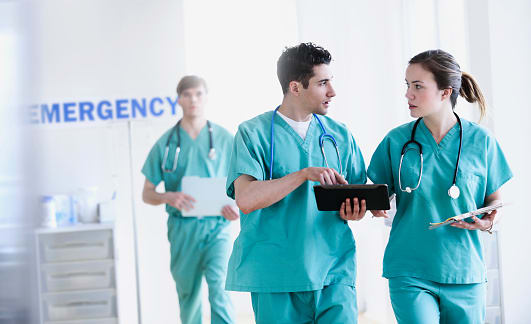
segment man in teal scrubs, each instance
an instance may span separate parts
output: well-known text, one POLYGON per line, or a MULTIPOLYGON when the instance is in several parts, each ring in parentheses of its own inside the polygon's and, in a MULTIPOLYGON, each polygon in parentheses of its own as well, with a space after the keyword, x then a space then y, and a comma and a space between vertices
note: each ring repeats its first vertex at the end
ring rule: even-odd
POLYGON ((250 291, 256 323, 357 323, 355 279, 355 241, 346 220, 359 220, 365 215, 365 203, 347 200, 340 212, 322 212, 317 209, 313 188, 317 184, 366 183, 366 175, 363 157, 350 132, 344 125, 325 116, 335 92, 331 84, 332 75, 329 66, 331 55, 324 49, 308 42, 285 50, 277 62, 277 72, 284 95, 282 103, 277 110, 267 112, 241 124, 235 138, 227 184, 227 194, 235 200, 241 211, 241 231, 234 245, 230 259, 226 286, 227 290, 250 291), (324 131, 333 136, 338 146, 339 158, 332 140, 324 139, 321 151, 320 138, 324 131))
POLYGON ((228 230, 229 221, 239 218, 237 209, 229 205, 223 207, 218 217, 183 217, 180 211, 188 211, 192 209, 195 201, 193 197, 181 192, 181 181, 184 176, 215 177, 226 177, 233 140, 232 135, 222 127, 205 120, 204 107, 206 103, 207 88, 204 80, 196 76, 184 76, 177 85, 178 102, 183 110, 183 117, 176 125, 162 135, 152 148, 141 171, 146 177, 143 192, 143 201, 152 205, 166 204, 166 210, 169 215, 167 223, 171 255, 171 272, 175 281, 180 305, 180 316, 183 324, 201 324, 201 287, 203 274, 208 285, 211 310, 211 323, 234 323, 233 307, 229 297, 223 286, 226 276, 227 265, 230 249, 230 236, 228 230), (156 192, 155 188, 163 180, 166 192, 162 193, 156 192))

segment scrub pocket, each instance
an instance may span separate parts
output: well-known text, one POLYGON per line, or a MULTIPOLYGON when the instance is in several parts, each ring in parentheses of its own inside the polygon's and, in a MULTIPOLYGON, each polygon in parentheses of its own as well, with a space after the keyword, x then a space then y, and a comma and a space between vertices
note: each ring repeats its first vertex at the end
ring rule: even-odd
POLYGON ((475 173, 463 171, 459 170, 456 181, 456 183, 460 190, 460 197, 457 199, 467 204, 466 209, 469 210, 473 210, 481 207, 484 200, 485 190, 485 182, 483 178, 479 175, 475 173), (476 207, 474 203, 480 204, 476 207))

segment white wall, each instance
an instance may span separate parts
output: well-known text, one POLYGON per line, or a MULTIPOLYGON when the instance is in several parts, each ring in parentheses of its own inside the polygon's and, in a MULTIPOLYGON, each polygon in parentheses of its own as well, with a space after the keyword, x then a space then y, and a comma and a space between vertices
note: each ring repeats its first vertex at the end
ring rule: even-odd
POLYGON ((34 260, 32 223, 32 219, 28 215, 33 212, 32 205, 27 203, 31 192, 31 183, 24 176, 24 171, 30 165, 23 149, 27 139, 27 133, 23 133, 20 127, 20 120, 19 107, 23 105, 23 93, 31 81, 25 68, 26 62, 22 53, 28 42, 27 35, 24 24, 25 8, 21 3, 13 1, 0 1, 0 158, 0 297, 0 316, 4 322, 34 322, 36 318, 36 296, 32 292, 35 282, 32 278, 35 264, 34 260))
MULTIPOLYGON (((37 86, 31 104, 108 100, 174 95, 177 81, 183 74, 194 73, 205 77, 211 90, 208 117, 233 131, 244 118, 249 118, 280 103, 281 93, 276 77, 276 60, 284 45, 296 43, 295 5, 284 1, 262 3, 260 16, 241 15, 242 8, 250 12, 254 10, 246 1, 235 1, 227 5, 210 1, 159 1, 148 3, 121 1, 79 1, 74 3, 62 0, 35 3, 32 19, 34 42, 32 52, 36 67, 35 80, 37 86), (283 22, 271 28, 269 21, 271 15, 279 16, 283 22), (284 16, 275 13, 281 5, 284 9, 284 16), (254 101, 259 88, 262 100, 254 101), (242 112, 237 119, 233 118, 235 111, 242 112)), ((166 214, 163 207, 148 206, 140 200, 144 178, 140 171, 149 150, 158 137, 176 121, 177 117, 123 121, 103 121, 29 125, 34 137, 29 150, 35 151, 38 165, 31 177, 37 180, 39 193, 70 193, 81 187, 97 185, 100 189, 101 199, 108 199, 116 188, 118 192, 117 203, 118 287, 121 323, 136 322, 135 241, 136 237, 141 319, 143 323, 161 323, 178 322, 179 308, 173 280, 169 271, 169 247, 166 236, 166 214)), ((252 314, 249 294, 233 294, 239 318, 251 318, 252 314)), ((204 307, 205 318, 210 317, 207 303, 204 307)))
MULTIPOLYGON (((464 1, 384 0, 373 2, 338 1, 331 3, 313 0, 258 2, 252 5, 246 1, 177 1, 163 0, 147 2, 117 0, 112 2, 100 0, 85 1, 50 0, 34 2, 28 23, 34 36, 29 52, 34 71, 35 88, 28 88, 30 103, 39 103, 145 97, 174 95, 176 82, 185 73, 204 75, 210 87, 208 117, 234 132, 240 122, 276 106, 281 100, 281 90, 276 77, 276 61, 283 48, 301 41, 312 41, 329 49, 333 56, 334 84, 337 94, 329 115, 346 123, 362 148, 367 164, 377 144, 390 128, 409 120, 404 93, 404 71, 409 58, 422 50, 440 47, 454 54, 464 70, 476 76, 486 94, 493 112, 486 124, 492 127, 506 152, 516 177, 507 187, 506 198, 516 203, 505 211, 506 217, 501 234, 502 265, 507 324, 528 322, 525 294, 531 287, 525 271, 531 264, 519 251, 531 243, 525 232, 524 184, 530 177, 526 163, 530 156, 522 148, 522 139, 529 140, 530 107, 523 97, 528 82, 531 32, 530 5, 526 0, 503 2, 464 1)), ((46 125, 33 125, 29 128, 35 137, 26 146, 32 154, 32 165, 27 174, 41 193, 70 192, 82 186, 99 185, 103 198, 118 188, 117 241, 121 268, 118 280, 122 323, 137 322, 134 237, 138 242, 139 288, 143 324, 178 322, 177 298, 169 270, 169 248, 166 237, 166 217, 163 207, 155 208, 142 203, 139 197, 144 179, 139 170, 151 145, 179 116, 138 120, 46 125)), ((381 276, 381 264, 389 230, 379 221, 368 218, 352 225, 358 244, 358 282, 359 304, 365 320, 380 323, 394 323, 385 280, 381 276)), ((239 314, 244 318, 252 317, 248 294, 234 294, 239 314)), ((459 111, 471 120, 478 116, 472 105, 463 105, 461 100, 459 111)))
POLYGON ((505 200, 514 204, 503 210, 504 219, 501 225, 500 240, 501 266, 505 313, 505 323, 530 323, 531 319, 529 291, 531 291, 531 278, 528 273, 531 266, 531 254, 527 251, 531 243, 531 237, 527 229, 528 214, 529 186, 531 179, 531 172, 529 167, 531 131, 529 126, 531 122, 531 105, 527 96, 529 92, 529 79, 531 75, 531 22, 529 18, 531 13, 531 3, 526 0, 502 2, 488 0, 488 33, 489 37, 488 48, 481 47, 479 51, 490 58, 492 90, 492 108, 495 134, 503 147, 515 177, 504 189, 505 200))
POLYGON ((297 43, 297 20, 295 0, 248 1, 242 0, 221 1, 201 0, 189 0, 185 2, 185 32, 186 72, 204 76, 209 85, 209 96, 208 117, 220 122, 231 131, 235 133, 240 123, 265 111, 274 109, 282 101, 282 91, 276 75, 276 63, 284 47, 297 43), (237 111, 237 119, 232 113, 237 111))
MULTIPOLYGON (((334 75, 333 83, 336 93, 329 115, 345 123, 349 127, 361 149, 367 166, 374 150, 381 139, 390 128, 402 121, 407 114, 402 101, 403 77, 405 62, 401 43, 403 27, 401 3, 397 1, 361 2, 340 1, 327 6, 320 1, 301 1, 297 2, 300 41, 312 41, 326 48, 331 52, 333 59, 332 67, 334 75)), ((364 319, 382 323, 393 322, 393 316, 387 291, 387 281, 381 277, 381 262, 388 234, 381 222, 368 217, 362 221, 350 224, 356 238, 358 276, 357 280, 358 302, 361 315, 364 319)))
MULTIPOLYGON (((34 104, 90 100, 174 96, 177 79, 184 71, 182 2, 161 0, 153 2, 124 1, 78 1, 53 0, 34 2, 30 24, 34 35, 31 60, 35 67, 33 78, 37 85, 30 101, 34 104)), ((136 160, 130 161, 131 146, 140 151, 145 149, 141 135, 150 136, 153 142, 174 119, 170 116, 150 125, 148 135, 141 131, 142 121, 132 121, 132 143, 127 121, 99 121, 83 123, 32 125, 33 139, 27 146, 34 155, 33 173, 29 175, 37 184, 39 193, 70 193, 81 187, 97 185, 100 189, 101 199, 109 199, 113 190, 117 189, 116 241, 118 265, 117 281, 119 298, 120 323, 136 323, 138 318, 134 241, 136 229, 138 245, 139 279, 143 323, 161 323, 177 321, 178 313, 177 298, 169 271, 169 252, 165 228, 166 215, 153 209, 132 208, 139 205, 141 185, 139 178, 141 161, 140 155, 135 155, 136 160), (135 229, 133 216, 136 216, 137 225, 135 229), (159 307, 151 309, 154 303, 159 307), (153 285, 155 279, 160 280, 153 285)))
MULTIPOLYGON (((184 18, 186 67, 186 73, 201 75, 207 81, 209 89, 207 112, 208 118, 221 124, 234 134, 240 123, 268 110, 274 109, 282 100, 281 88, 276 75, 276 62, 284 47, 297 43, 297 21, 295 0, 280 0, 257 2, 242 0, 227 1, 187 0, 184 4, 184 18)), ((231 292, 231 297, 236 308, 238 321, 244 323, 253 322, 253 314, 249 293, 231 292)), ((239 232, 239 222, 233 222, 231 229, 234 240, 239 232)), ((209 318, 209 310, 204 306, 204 318, 209 318)), ((206 305, 206 293, 202 297, 206 305)))
MULTIPOLYGON (((333 6, 317 1, 297 1, 300 40, 316 42, 329 49, 334 57, 336 97, 329 115, 346 122, 360 145, 367 164, 377 144, 390 128, 410 120, 405 104, 404 72, 409 58, 426 49, 442 48, 455 56, 464 71, 470 72, 478 81, 489 103, 489 116, 482 122, 494 131, 506 153, 517 178, 506 186, 506 200, 518 202, 503 212, 517 218, 514 222, 506 220, 500 235, 506 323, 521 323, 529 321, 530 315, 526 314, 523 306, 529 299, 522 298, 531 287, 530 281, 524 273, 529 267, 529 256, 520 254, 518 246, 530 246, 521 224, 524 217, 523 206, 526 180, 531 180, 524 164, 529 158, 527 151, 521 149, 522 139, 529 140, 529 104, 523 97, 530 73, 528 59, 531 48, 529 15, 531 11, 527 1, 490 2, 454 0, 444 1, 413 0, 365 2, 337 1, 333 6)), ((358 244, 358 285, 360 310, 365 310, 367 318, 383 323, 394 322, 387 291, 387 282, 381 278, 381 262, 388 234, 375 220, 365 219, 352 226, 358 244)), ((459 99, 457 111, 466 118, 477 121, 479 116, 477 107, 459 99)))

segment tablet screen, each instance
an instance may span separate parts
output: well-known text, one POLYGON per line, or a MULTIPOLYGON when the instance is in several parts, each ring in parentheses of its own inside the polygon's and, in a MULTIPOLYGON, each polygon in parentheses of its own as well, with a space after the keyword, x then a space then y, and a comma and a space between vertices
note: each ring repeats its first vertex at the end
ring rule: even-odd
POLYGON ((341 204, 348 198, 357 198, 360 202, 363 198, 366 202, 366 210, 389 210, 390 208, 388 189, 386 184, 364 184, 362 185, 318 185, 314 186, 314 190, 316 199, 317 206, 320 211, 339 211, 341 204))

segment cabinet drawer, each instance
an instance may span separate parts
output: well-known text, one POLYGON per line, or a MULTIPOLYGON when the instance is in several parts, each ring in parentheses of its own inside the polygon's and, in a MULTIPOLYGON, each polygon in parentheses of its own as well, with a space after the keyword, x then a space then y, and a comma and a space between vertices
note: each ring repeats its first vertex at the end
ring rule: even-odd
POLYGON ((44 323, 46 324, 118 324, 118 319, 116 318, 103 318, 99 319, 88 319, 82 320, 62 321, 50 321, 44 323))
POLYGON ((100 231, 90 231, 63 233, 47 234, 41 235, 41 241, 40 246, 42 258, 42 262, 47 263, 54 262, 71 261, 101 259, 113 258, 112 247, 112 234, 111 230, 102 230, 100 231))
POLYGON ((47 321, 76 320, 83 319, 90 319, 116 317, 116 295, 114 290, 98 290, 96 291, 53 293, 45 294, 43 300, 44 304, 44 316, 47 321))
POLYGON ((99 260, 97 261, 91 261, 64 263, 51 263, 42 265, 42 279, 43 291, 50 292, 86 289, 101 289, 114 287, 114 265, 113 260, 99 260))

